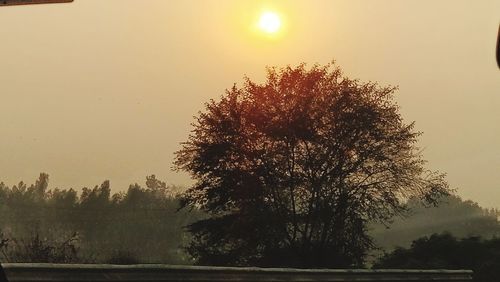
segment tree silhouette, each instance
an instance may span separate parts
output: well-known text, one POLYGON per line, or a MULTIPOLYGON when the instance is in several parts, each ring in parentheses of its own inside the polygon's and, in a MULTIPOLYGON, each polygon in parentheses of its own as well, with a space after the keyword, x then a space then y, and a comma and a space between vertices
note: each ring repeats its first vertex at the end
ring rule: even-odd
POLYGON ((438 197, 449 192, 442 174, 426 170, 416 143, 420 133, 415 131, 413 123, 405 124, 398 112, 399 108, 393 100, 394 87, 381 87, 374 83, 364 83, 344 77, 338 67, 332 64, 326 66, 273 68, 268 69, 266 82, 261 85, 246 78, 243 87, 232 86, 219 101, 210 101, 196 119, 192 133, 176 154, 175 168, 191 173, 196 182, 184 195, 183 206, 199 207, 212 216, 196 222, 188 227, 194 238, 187 251, 201 264, 312 267, 353 267, 363 265, 365 254, 374 246, 367 232, 367 223, 371 221, 387 222, 393 216, 405 211, 404 202, 410 198, 417 198, 431 203, 438 197))

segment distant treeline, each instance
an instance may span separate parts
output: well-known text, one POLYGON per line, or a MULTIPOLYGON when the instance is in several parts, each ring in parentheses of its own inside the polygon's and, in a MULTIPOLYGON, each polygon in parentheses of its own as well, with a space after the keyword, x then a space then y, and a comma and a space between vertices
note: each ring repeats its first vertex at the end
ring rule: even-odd
MULTIPOLYGON (((29 185, 23 182, 11 187, 0 182, 0 261, 21 262, 113 263, 153 263, 190 264, 192 260, 183 249, 190 239, 184 227, 204 216, 200 211, 183 209, 179 210, 180 188, 158 180, 154 175, 146 177, 145 188, 137 184, 130 185, 127 191, 112 194, 109 181, 105 181, 100 185, 93 188, 84 188, 78 192, 73 189, 48 189, 49 175, 42 173, 35 184, 29 185)), ((425 207, 417 201, 409 201, 408 206, 411 210, 408 217, 395 219, 393 224, 388 227, 374 224, 371 232, 377 244, 385 251, 392 251, 396 246, 409 247, 413 240, 436 233, 448 232, 459 238, 471 236, 480 236, 486 238, 500 237, 499 211, 495 210, 487 210, 470 201, 464 201, 456 196, 450 196, 443 199, 437 207, 425 207)))
POLYGON ((375 238, 376 243, 385 250, 391 250, 397 247, 409 247, 414 239, 432 235, 435 233, 449 233, 458 238, 464 238, 473 236, 477 236, 487 239, 495 237, 500 237, 500 224, 499 220, 500 212, 495 209, 486 209, 481 207, 476 203, 469 200, 465 201, 455 195, 450 195, 440 200, 437 206, 425 206, 419 201, 408 201, 408 207, 409 211, 407 217, 399 217, 394 219, 393 223, 388 226, 375 225, 371 233, 375 238))
POLYGON ((83 188, 80 194, 72 189, 48 189, 49 176, 42 173, 35 184, 29 186, 22 182, 11 188, 0 182, 0 230, 2 234, 1 261, 46 261, 50 262, 135 263, 133 262, 183 264, 190 263, 182 248, 188 238, 188 234, 182 228, 201 215, 195 211, 178 210, 178 187, 170 186, 159 180, 154 175, 146 177, 146 188, 136 184, 131 185, 126 192, 112 194, 109 181, 105 181, 99 186, 92 188, 83 188))

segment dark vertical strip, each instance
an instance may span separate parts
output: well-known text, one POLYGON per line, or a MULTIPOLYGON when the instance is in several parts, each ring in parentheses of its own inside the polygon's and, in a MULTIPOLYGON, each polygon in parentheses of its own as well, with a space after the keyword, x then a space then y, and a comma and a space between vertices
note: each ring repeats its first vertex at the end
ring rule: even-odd
POLYGON ((500 69, 500 24, 499 27, 497 39, 496 56, 498 66, 500 69))
POLYGON ((5 274, 4 270, 1 263, 0 264, 0 282, 8 282, 8 281, 5 274))

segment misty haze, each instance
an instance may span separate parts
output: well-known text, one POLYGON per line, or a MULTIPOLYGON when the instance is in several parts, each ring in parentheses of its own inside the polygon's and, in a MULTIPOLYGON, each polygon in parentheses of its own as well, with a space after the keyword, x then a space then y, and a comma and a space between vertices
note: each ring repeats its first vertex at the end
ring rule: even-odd
POLYGON ((0 106, 0 263, 98 264, 111 265, 149 264, 318 269, 421 269, 474 270, 474 281, 496 281, 500 272, 500 173, 500 79, 494 53, 499 34, 500 1, 333 1, 250 1, 75 0, 56 4, 8 3, 14 6, 0 6, 0 106))

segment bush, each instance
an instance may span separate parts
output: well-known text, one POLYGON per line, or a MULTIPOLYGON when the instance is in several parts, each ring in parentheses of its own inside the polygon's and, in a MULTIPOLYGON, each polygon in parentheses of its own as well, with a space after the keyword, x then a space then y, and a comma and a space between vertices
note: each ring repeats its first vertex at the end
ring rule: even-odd
POLYGON ((459 239, 447 233, 441 234, 434 234, 429 237, 425 237, 415 240, 412 244, 410 248, 398 248, 392 252, 386 254, 382 257, 374 264, 374 268, 383 268, 430 269, 470 269, 474 271, 474 281, 481 282, 497 282, 500 275, 500 238, 495 238, 487 240, 476 237, 471 237, 459 239))
POLYGON ((52 240, 42 237, 39 232, 35 232, 28 239, 2 239, 2 244, 0 246, 2 253, 6 260, 10 262, 49 263, 72 263, 81 262, 83 259, 78 256, 79 250, 78 246, 79 240, 78 234, 74 233, 66 239, 60 240, 52 240))

